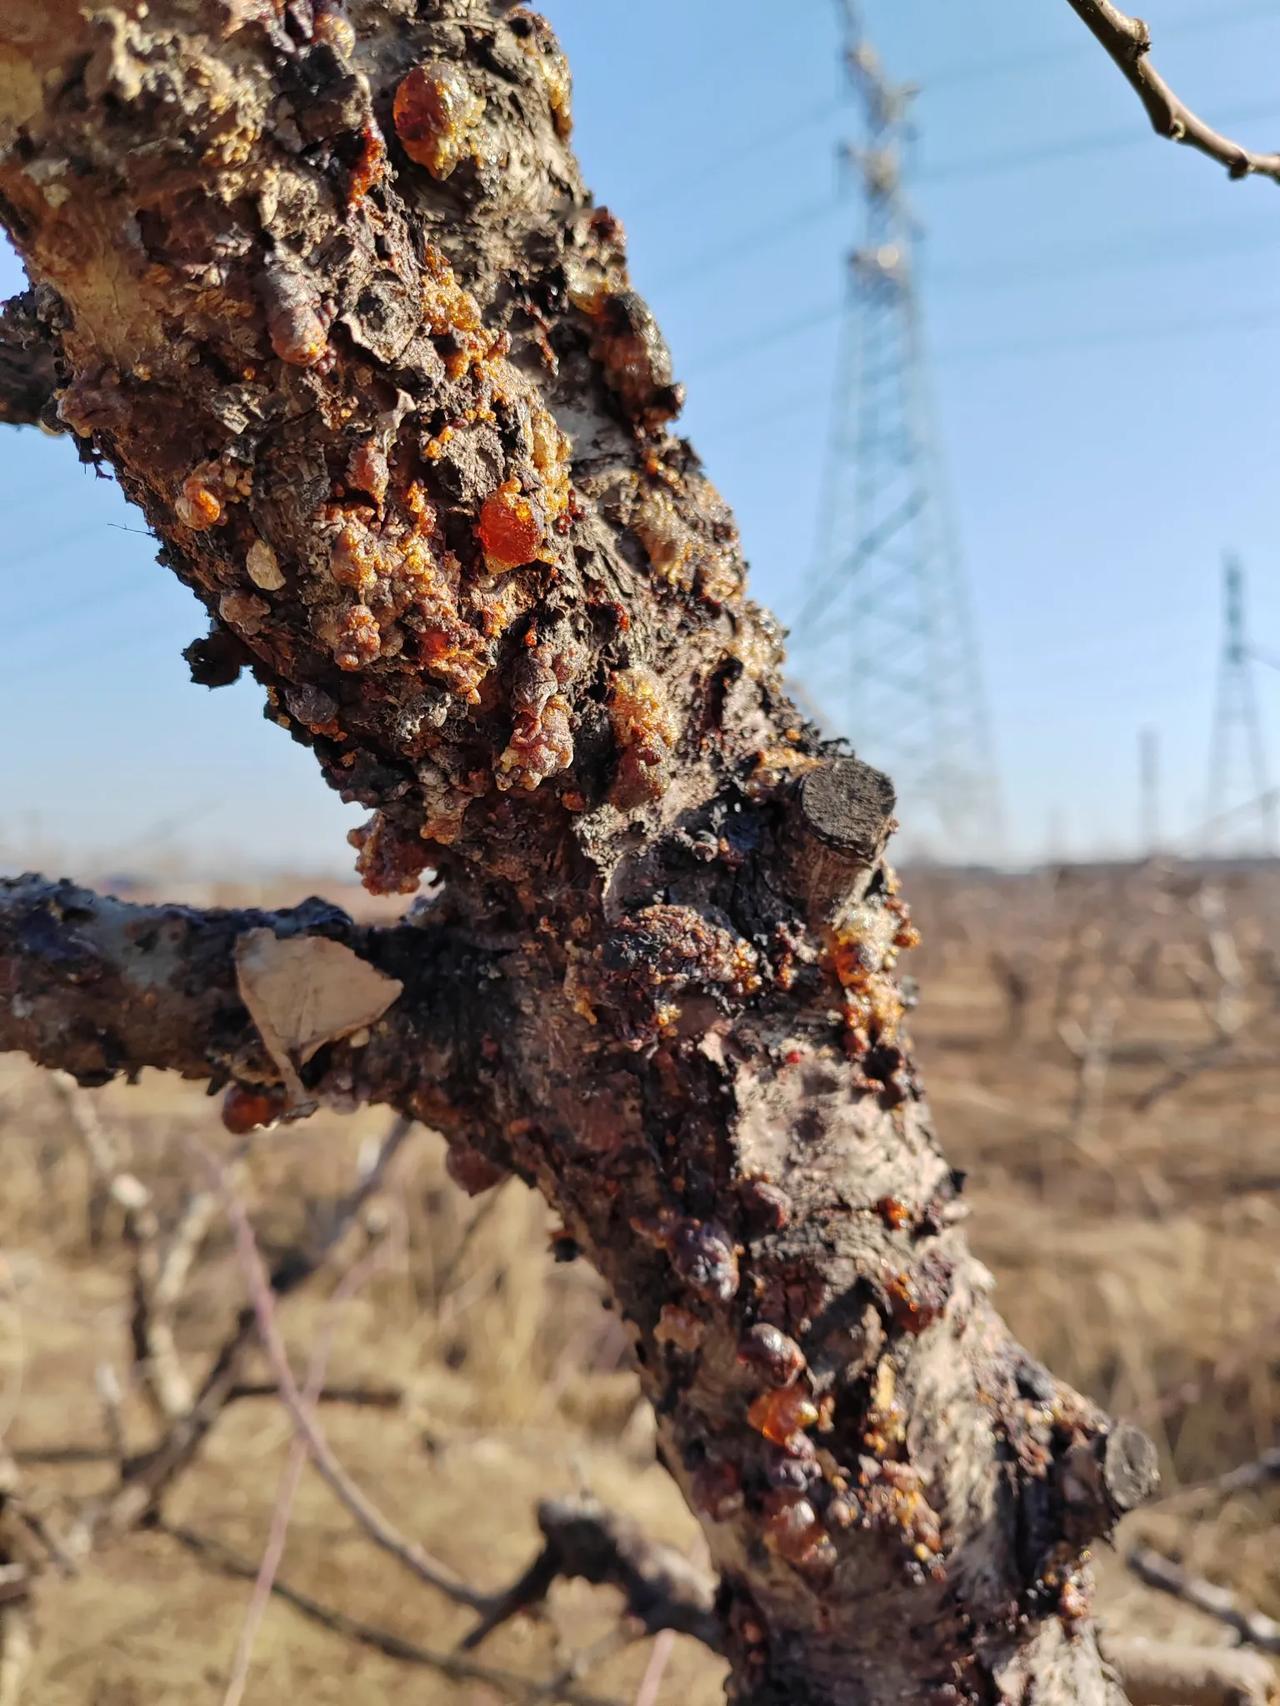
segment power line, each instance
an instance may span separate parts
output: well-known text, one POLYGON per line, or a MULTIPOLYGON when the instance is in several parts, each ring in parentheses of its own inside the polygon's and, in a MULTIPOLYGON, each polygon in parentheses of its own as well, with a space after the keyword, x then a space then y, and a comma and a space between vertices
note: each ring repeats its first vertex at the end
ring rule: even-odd
MULTIPOLYGON (((945 67, 921 77, 921 86, 927 90, 967 84, 1017 74, 1046 65, 1098 56, 1096 45, 1080 40, 1069 45, 1033 50, 999 59, 945 67)), ((1160 42, 1203 33, 1216 32, 1228 26, 1275 20, 1280 16, 1276 4, 1254 4, 1239 5, 1233 10, 1218 10, 1211 16, 1193 18, 1161 26, 1156 32, 1160 42)))
POLYGON ((775 218, 744 233, 738 238, 695 257, 677 271, 659 278, 653 288, 654 294, 669 290, 699 279, 729 263, 764 248, 775 246, 799 230, 841 210, 846 204, 846 198, 838 194, 824 196, 821 200, 802 204, 780 219, 775 218))
POLYGON ((954 290, 978 288, 987 294, 1049 277, 1141 270, 1155 265, 1165 272, 1179 267, 1212 263, 1225 256, 1269 249, 1280 243, 1280 230, 1262 226, 1244 231, 1215 224, 1195 227, 1171 227, 1143 233, 1141 242, 1152 246, 1128 254, 1117 253, 1110 243, 1046 251, 1020 257, 990 257, 978 265, 962 268, 931 269, 927 282, 954 290))
MULTIPOLYGON (((1224 321, 1220 315, 1195 322, 1182 321, 1137 332, 1078 334, 1055 339, 1025 340, 1020 346, 1004 342, 977 343, 945 350, 934 357, 935 367, 980 358, 989 362, 1004 359, 1017 361, 1034 355, 1113 346, 1118 343, 1139 345, 1176 338, 1189 341, 1233 331, 1248 330, 1280 323, 1280 309, 1258 309, 1224 321)), ((743 433, 759 433, 764 427, 812 415, 821 407, 814 388, 802 393, 794 393, 761 410, 744 416, 740 410, 702 422, 699 429, 730 437, 743 433)), ((1280 659, 1259 659, 1280 671, 1280 659)), ((828 321, 840 313, 838 306, 822 317, 828 321)), ((819 319, 805 324, 821 324, 819 319)), ((723 351, 721 359, 729 359, 723 351)))
MULTIPOLYGON (((1173 337, 1198 337, 1263 327, 1280 322, 1280 308, 1271 305, 1234 311, 1220 309, 1213 314, 1188 318, 1160 326, 1128 326, 1095 333, 1083 333, 1018 340, 1005 339, 961 345, 939 351, 935 362, 945 364, 981 357, 1021 356, 1053 352, 1062 349, 1081 349, 1161 341, 1173 337)), ((824 304, 800 316, 794 317, 722 345, 686 371, 701 375, 756 351, 772 347, 839 318, 843 304, 824 304)))
MULTIPOLYGON (((1041 148, 1002 150, 989 155, 946 163, 916 175, 919 182, 952 182, 983 177, 1129 147, 1150 141, 1150 136, 1137 125, 1122 130, 1096 133, 1052 143, 1041 148)), ((803 204, 779 220, 775 218, 749 229, 738 237, 703 252, 675 272, 659 278, 653 289, 655 295, 703 279, 728 263, 758 251, 771 249, 805 227, 819 223, 840 210, 845 198, 838 194, 803 204)), ((1231 126, 1280 115, 1280 103, 1272 100, 1223 111, 1220 121, 1231 126)))
POLYGON ((1030 338, 1019 340, 1000 340, 956 346, 939 354, 937 360, 942 363, 1047 353, 1059 350, 1113 347, 1255 329, 1280 323, 1280 307, 1268 306, 1240 311, 1220 309, 1214 315, 1189 317, 1160 326, 1118 327, 1102 332, 1056 338, 1030 338))
MULTIPOLYGON (((1015 170, 1150 143, 1150 128, 1136 118, 1134 123, 1122 129, 1088 133, 1030 148, 1002 149, 989 154, 945 162, 921 170, 920 182, 934 183, 978 178, 1015 170)), ((1217 116, 1222 123, 1235 126, 1275 116, 1280 108, 1274 99, 1223 109, 1217 116)))
POLYGON ((683 171, 657 183, 656 190, 653 180, 648 180, 649 194, 628 202, 628 217, 635 217, 667 204, 668 199, 663 184, 682 193, 693 193, 744 161, 764 155, 777 155, 780 136, 789 142, 821 126, 839 115, 845 106, 841 98, 784 119, 779 126, 770 125, 754 133, 751 139, 711 159, 692 172, 683 171))
MULTIPOLYGON (((743 161, 779 151, 779 138, 790 140, 819 127, 842 112, 844 100, 837 100, 784 117, 744 142, 707 161, 693 173, 681 172, 666 179, 666 186, 682 195, 694 192, 743 161)), ((1085 41, 1000 60, 946 68, 918 80, 924 94, 940 88, 1015 74, 1055 61, 1096 56, 1096 47, 1085 41)), ((1240 6, 1234 11, 1162 28, 1161 40, 1253 22, 1280 18, 1280 9, 1272 4, 1240 6)), ((1028 157, 1025 150, 923 172, 921 181, 987 173, 1028 157)), ((1087 136, 1062 145, 1063 153, 1089 152, 1139 141, 1130 130, 1087 136)), ((1273 103, 1223 111, 1221 121, 1234 124, 1270 116, 1276 109, 1273 103)), ((658 192, 648 194, 630 203, 633 217, 666 204, 670 198, 659 181, 658 192)), ((1032 154, 1032 159, 1059 157, 1056 146, 1051 153, 1032 154)))
POLYGON ((106 607, 127 604, 141 597, 154 595, 154 583, 129 587, 111 586, 101 588, 84 596, 76 597, 74 601, 31 614, 26 620, 6 625, 0 631, 0 640, 9 643, 46 631, 69 626, 82 614, 106 607))

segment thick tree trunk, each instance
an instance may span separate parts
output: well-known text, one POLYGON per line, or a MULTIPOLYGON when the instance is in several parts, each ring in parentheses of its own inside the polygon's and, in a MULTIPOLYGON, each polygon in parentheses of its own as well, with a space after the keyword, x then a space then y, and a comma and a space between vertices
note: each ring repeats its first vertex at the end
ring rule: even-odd
MULTIPOLYGON (((681 401, 659 333, 627 281, 621 225, 585 193, 570 148, 570 73, 543 19, 496 0, 224 0, 122 0, 85 16, 74 0, 7 0, 0 22, 0 208, 37 284, 61 361, 60 417, 111 464, 214 621, 193 662, 210 683, 246 662, 267 688, 268 715, 313 748, 330 783, 374 809, 358 858, 370 887, 410 890, 426 865, 441 874, 442 895, 386 949, 338 924, 327 927, 407 985, 363 1049, 344 1042, 298 1067, 309 1093, 378 1096, 433 1120, 455 1144, 455 1175, 478 1189, 512 1169, 543 1189, 629 1320, 666 1460, 702 1521, 718 1568, 735 1698, 750 1702, 1103 1701, 1115 1694, 1089 1624, 1087 1549, 1151 1484, 1149 1451, 1039 1369, 1005 1332, 958 1228, 960 1180, 940 1154, 909 1054, 893 966, 914 935, 883 854, 893 803, 886 780, 821 742, 780 692, 777 626, 746 600, 733 520, 670 423, 681 401), (439 942, 457 999, 439 1003, 439 942)), ((93 1077, 152 1058, 99 979, 166 1005, 197 988, 174 959, 138 972, 135 936, 78 919, 95 974, 73 976, 32 887, 7 899, 0 1043, 60 1059, 57 1037, 33 1030, 33 997, 88 1016, 98 1052, 60 1057, 93 1077)), ((272 1062, 223 1038, 171 1063, 270 1085, 272 1062)), ((215 1022, 244 1028, 220 938, 215 1022)))

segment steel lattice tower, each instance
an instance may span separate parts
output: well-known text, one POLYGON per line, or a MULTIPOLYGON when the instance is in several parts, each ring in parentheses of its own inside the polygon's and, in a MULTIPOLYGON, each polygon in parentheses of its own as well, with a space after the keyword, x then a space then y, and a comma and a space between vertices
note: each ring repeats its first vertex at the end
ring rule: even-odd
POLYGON ((1210 760, 1208 796, 1210 846, 1237 817, 1254 816, 1260 821, 1262 851, 1269 854, 1277 851, 1277 792, 1270 785, 1267 755, 1252 666, 1256 657, 1249 641, 1245 608, 1245 576, 1238 559, 1228 556, 1224 563, 1224 630, 1210 760), (1230 810, 1238 769, 1236 760, 1242 754, 1248 767, 1253 796, 1235 810, 1230 810))
POLYGON ((793 658, 801 692, 832 731, 848 736, 859 753, 894 776, 907 821, 922 848, 953 858, 991 856, 1001 841, 999 803, 966 591, 932 428, 915 268, 919 229, 904 192, 903 171, 910 148, 913 87, 889 83, 866 36, 857 0, 839 0, 846 69, 864 114, 864 139, 844 155, 861 180, 865 213, 862 240, 849 257, 849 284, 816 560, 794 630, 793 658))

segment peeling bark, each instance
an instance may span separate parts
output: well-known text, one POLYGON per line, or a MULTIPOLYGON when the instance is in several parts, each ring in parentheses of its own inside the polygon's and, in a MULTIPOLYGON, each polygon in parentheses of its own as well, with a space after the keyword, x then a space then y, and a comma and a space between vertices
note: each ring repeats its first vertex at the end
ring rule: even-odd
MULTIPOLYGON (((733 1698, 746 1703, 1101 1702, 1115 1697, 1089 1622, 1088 1548, 1151 1483, 1150 1457, 1010 1340, 958 1228, 961 1181, 941 1155, 912 1063, 894 963, 916 938, 883 851, 893 822, 890 784, 808 727, 780 690, 778 627, 746 600, 734 522, 672 423, 682 398, 657 327, 628 282, 622 226, 586 194, 570 149, 570 74, 544 21, 496 0, 357 0, 346 16, 321 0, 122 0, 85 17, 71 0, 9 0, 0 23, 0 209, 34 279, 58 294, 47 315, 67 363, 60 418, 109 462, 162 541, 161 558, 207 605, 214 629, 193 660, 203 679, 226 679, 245 661, 267 690, 267 714, 313 750, 329 783, 373 809, 358 860, 370 888, 407 891, 432 867, 442 894, 412 926, 359 939, 407 988, 365 1049, 317 1055, 307 1087, 390 1100, 442 1127, 469 1189, 516 1170, 564 1215, 565 1239, 600 1268, 629 1324, 667 1463, 703 1523, 717 1571, 733 1698), (452 962, 453 1005, 437 1003, 435 928, 484 952, 452 962)), ((47 1025, 5 1038, 91 1076, 156 1060, 271 1087, 278 1077, 227 994, 227 915, 205 927, 183 915, 198 1012, 234 1034, 197 1054, 115 1029, 48 940, 31 953, 4 927, 5 975, 115 1039, 119 1052, 68 1059, 47 1025)))

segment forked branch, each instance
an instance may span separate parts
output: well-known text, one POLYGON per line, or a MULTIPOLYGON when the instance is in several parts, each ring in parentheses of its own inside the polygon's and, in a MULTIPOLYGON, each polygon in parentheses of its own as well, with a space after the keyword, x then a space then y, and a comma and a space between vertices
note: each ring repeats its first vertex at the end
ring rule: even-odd
POLYGON ((538 1519, 544 1542, 542 1550, 512 1587, 495 1598, 488 1612, 462 1642, 462 1650, 474 1650, 503 1622, 542 1601, 557 1578, 575 1578, 621 1590, 627 1614, 639 1620, 648 1635, 667 1629, 690 1636, 719 1652, 724 1631, 715 1611, 715 1580, 680 1553, 648 1537, 635 1524, 589 1499, 546 1500, 539 1506, 538 1519))
POLYGON ((1259 174, 1280 183, 1280 152, 1259 154, 1216 131, 1180 99, 1150 61, 1152 38, 1146 22, 1123 13, 1111 0, 1067 0, 1109 55, 1138 95, 1157 134, 1193 148, 1224 166, 1233 179, 1259 174))

